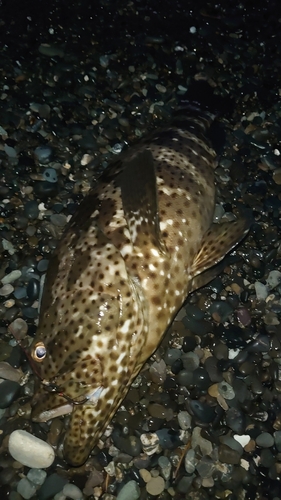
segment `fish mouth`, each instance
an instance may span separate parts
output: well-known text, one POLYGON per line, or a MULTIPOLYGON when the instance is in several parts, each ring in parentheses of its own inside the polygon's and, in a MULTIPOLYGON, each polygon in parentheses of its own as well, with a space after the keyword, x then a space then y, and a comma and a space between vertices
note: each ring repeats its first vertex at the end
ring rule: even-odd
POLYGON ((82 406, 85 404, 95 406, 95 405, 101 396, 103 391, 103 387, 92 388, 83 394, 80 393, 79 396, 72 397, 65 391, 58 387, 50 390, 47 386, 41 385, 39 391, 35 393, 31 404, 32 408, 31 419, 35 422, 46 422, 54 418, 72 413, 76 406, 82 406))

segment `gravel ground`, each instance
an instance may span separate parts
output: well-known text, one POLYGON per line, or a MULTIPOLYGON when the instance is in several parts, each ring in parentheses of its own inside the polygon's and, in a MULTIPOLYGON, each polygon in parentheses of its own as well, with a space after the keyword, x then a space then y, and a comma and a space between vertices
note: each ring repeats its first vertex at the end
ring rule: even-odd
POLYGON ((12 0, 0 6, 0 246, 1 250, 0 285, 0 378, 0 497, 12 500, 84 498, 109 500, 180 499, 280 499, 281 451, 281 306, 280 237, 281 183, 280 144, 281 137, 280 24, 277 1, 236 3, 232 0, 214 4, 201 1, 141 1, 110 0, 70 2, 53 0, 21 3, 12 0), (220 158, 217 174, 218 196, 215 220, 232 220, 236 214, 253 214, 254 222, 250 235, 226 260, 224 272, 206 287, 194 293, 176 317, 160 347, 133 384, 127 397, 114 419, 101 448, 96 448, 83 467, 72 469, 62 460, 61 439, 67 419, 56 419, 46 424, 34 424, 28 419, 34 380, 23 350, 17 343, 14 335, 27 346, 36 329, 41 284, 52 252, 68 219, 110 158, 146 133, 167 120, 176 102, 183 98, 191 82, 206 79, 219 95, 233 98, 234 108, 231 114, 222 114, 218 146, 220 158), (16 452, 8 444, 12 431, 16 452))

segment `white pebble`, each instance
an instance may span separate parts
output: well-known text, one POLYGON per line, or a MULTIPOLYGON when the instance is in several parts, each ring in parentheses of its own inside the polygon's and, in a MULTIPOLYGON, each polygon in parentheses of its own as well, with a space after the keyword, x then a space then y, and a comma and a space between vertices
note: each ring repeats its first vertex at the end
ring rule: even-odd
POLYGON ((19 270, 16 270, 12 271, 8 274, 4 276, 1 280, 1 281, 3 285, 12 283, 18 279, 21 275, 21 271, 19 270))
POLYGON ((68 483, 70 484, 66 484, 63 489, 63 494, 67 497, 71 498, 73 500, 81 500, 83 499, 83 495, 81 491, 76 485, 72 484, 68 483))
POLYGON ((32 468, 46 468, 52 465, 55 458, 55 454, 54 451, 50 445, 27 432, 23 430, 16 430, 11 433, 8 444, 9 452, 14 459, 26 466, 32 468))

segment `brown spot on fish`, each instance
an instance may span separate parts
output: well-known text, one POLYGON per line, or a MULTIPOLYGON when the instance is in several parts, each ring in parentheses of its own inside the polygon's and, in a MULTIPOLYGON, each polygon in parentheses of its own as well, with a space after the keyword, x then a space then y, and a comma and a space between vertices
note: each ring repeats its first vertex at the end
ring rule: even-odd
POLYGON ((79 465, 85 461, 103 433, 126 394, 132 381, 148 358, 156 349, 169 325, 190 292, 206 283, 221 269, 219 265, 225 254, 235 246, 248 231, 248 223, 242 219, 232 223, 212 224, 215 202, 214 171, 217 165, 215 154, 204 135, 210 119, 208 114, 185 111, 185 115, 125 152, 106 169, 96 186, 84 200, 70 222, 50 264, 45 285, 38 329, 31 347, 31 355, 36 365, 35 370, 42 382, 34 397, 32 416, 33 421, 45 421, 70 412, 70 419, 64 442, 64 457, 71 465, 79 465))

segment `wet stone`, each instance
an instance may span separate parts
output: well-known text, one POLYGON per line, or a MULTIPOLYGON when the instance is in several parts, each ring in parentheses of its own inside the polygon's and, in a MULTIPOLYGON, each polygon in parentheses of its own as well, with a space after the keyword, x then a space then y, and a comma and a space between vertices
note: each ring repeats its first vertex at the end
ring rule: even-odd
POLYGON ((261 447, 262 448, 268 448, 274 445, 274 438, 271 434, 267 432, 264 432, 257 436, 256 441, 257 446, 261 447))
POLYGON ((34 278, 29 281, 29 282, 26 289, 26 294, 28 298, 34 301, 35 300, 39 297, 40 287, 40 282, 34 278))
POLYGON ((83 500, 83 495, 81 491, 75 484, 69 484, 71 483, 64 485, 62 493, 67 497, 73 500, 83 500))
POLYGON ((193 351, 196 348, 197 344, 195 337, 191 336, 186 336, 185 338, 184 336, 182 348, 184 352, 185 353, 193 351))
POLYGON ((52 197, 56 195, 58 191, 57 183, 53 183, 46 181, 38 181, 34 183, 34 192, 37 197, 42 200, 46 200, 48 197, 52 197))
POLYGON ((192 371, 182 370, 181 370, 177 376, 177 383, 182 386, 188 387, 192 385, 193 379, 193 375, 192 371))
POLYGON ((138 500, 140 497, 140 489, 137 482, 133 480, 131 480, 126 483, 121 489, 118 494, 116 500, 138 500))
POLYGON ((49 476, 48 476, 46 480, 39 490, 38 491, 37 496, 38 494, 38 500, 53 500, 53 497, 58 493, 62 491, 64 487, 68 482, 68 480, 60 475, 56 473, 54 473, 49 476))
POLYGON ((39 211, 37 202, 33 200, 26 202, 24 206, 24 213, 28 219, 32 220, 36 220, 37 219, 39 215, 39 211))
POLYGON ((185 456, 185 460, 184 463, 185 469, 188 474, 192 474, 195 471, 198 460, 199 459, 195 458, 195 452, 193 449, 189 449, 191 450, 188 450, 185 456))
POLYGON ((42 273, 46 272, 48 268, 49 262, 49 260, 45 259, 41 259, 38 264, 37 267, 38 271, 42 273))
POLYGON ((207 457, 203 457, 198 463, 196 466, 196 469, 201 477, 204 478, 206 478, 211 477, 215 470, 215 466, 211 458, 207 457))
POLYGON ((214 408, 210 407, 209 405, 198 400, 191 400, 190 405, 191 409, 193 412, 196 418, 205 423, 210 423, 214 420, 215 416, 215 412, 214 408))
POLYGON ((241 456, 239 452, 230 448, 229 446, 222 444, 221 444, 218 449, 218 454, 219 460, 223 463, 231 464, 236 465, 234 464, 239 464, 241 456))
POLYGON ((165 478, 163 479, 167 480, 170 478, 172 467, 172 465, 168 457, 162 456, 158 458, 158 464, 161 470, 161 475, 165 478))
POLYGON ((233 312, 233 308, 232 307, 228 302, 224 301, 216 301, 211 304, 209 311, 213 318, 218 322, 224 323, 229 317, 233 312))
POLYGON ((188 352, 190 353, 184 353, 182 356, 182 360, 183 366, 187 371, 192 372, 197 368, 199 367, 200 360, 197 354, 192 352, 188 352))
POLYGON ((23 339, 27 333, 28 329, 28 325, 27 325, 26 321, 21 318, 17 318, 9 325, 8 329, 17 340, 23 339))
POLYGON ((48 168, 44 170, 43 175, 44 180, 48 182, 49 183, 56 183, 58 180, 57 173, 55 169, 51 168, 48 168))
POLYGON ((190 429, 192 420, 190 414, 186 411, 180 411, 177 416, 179 424, 182 430, 185 430, 190 429))
POLYGON ((179 432, 164 428, 159 430, 155 433, 159 439, 159 443, 162 449, 174 449, 182 445, 182 442, 179 436, 179 432))
POLYGON ((5 380, 0 383, 0 409, 8 408, 12 403, 18 396, 20 392, 21 386, 16 382, 9 380, 5 380))
POLYGON ((248 352, 254 352, 252 353, 259 352, 268 352, 270 348, 270 342, 269 337, 263 334, 259 334, 256 338, 252 340, 248 343, 246 348, 248 352))
POLYGON ((218 384, 218 390, 220 394, 224 399, 229 400, 233 399, 235 397, 235 393, 231 385, 226 382, 222 382, 218 384))
POLYGON ((179 359, 181 358, 181 354, 182 354, 180 350, 178 349, 168 349, 167 354, 166 352, 165 360, 166 364, 170 365, 170 366, 179 359))
POLYGON ((51 147, 47 145, 42 145, 44 146, 39 146, 34 150, 34 154, 39 163, 44 164, 49 163, 52 155, 53 153, 53 151, 51 147))
POLYGON ((44 482, 47 476, 47 472, 45 470, 39 469, 30 469, 27 474, 27 479, 35 485, 37 486, 41 486, 44 482))
POLYGON ((17 486, 17 492, 26 500, 30 499, 35 494, 36 490, 36 489, 35 485, 30 482, 27 478, 22 478, 19 482, 17 486))
POLYGON ((236 408, 230 408, 226 413, 226 422, 229 428, 231 429, 238 434, 242 434, 245 430, 246 424, 246 418, 243 412, 240 410, 236 408))
POLYGON ((211 381, 209 377, 208 372, 202 367, 197 367, 193 372, 193 385, 197 387, 199 390, 203 391, 207 389, 211 385, 211 381))
POLYGON ((130 436, 126 437, 118 436, 117 432, 113 432, 112 435, 112 439, 115 446, 121 451, 129 455, 134 457, 139 455, 141 451, 141 443, 140 439, 136 436, 130 436))
POLYGON ((165 487, 165 483, 164 479, 160 476, 153 478, 146 484, 146 489, 149 494, 153 496, 158 496, 161 494, 165 487))
POLYGON ((48 444, 40 439, 23 430, 14 430, 10 436, 8 445, 9 449, 9 452, 14 459, 26 466, 33 468, 47 468, 53 463, 55 456, 53 448, 48 444))

